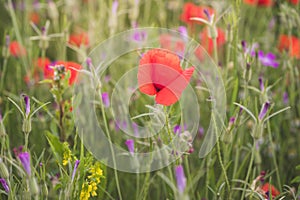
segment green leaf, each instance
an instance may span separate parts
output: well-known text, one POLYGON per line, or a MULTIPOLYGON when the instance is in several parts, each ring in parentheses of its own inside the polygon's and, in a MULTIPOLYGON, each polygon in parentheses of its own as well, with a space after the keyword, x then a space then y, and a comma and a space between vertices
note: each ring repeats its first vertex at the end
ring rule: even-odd
POLYGON ((300 170, 300 165, 297 165, 296 168, 296 170, 300 170))
POLYGON ((59 141, 58 137, 53 135, 53 134, 48 131, 45 132, 46 136, 46 137, 53 152, 58 162, 61 163, 62 161, 64 151, 64 147, 62 143, 59 141))
POLYGON ((37 82, 40 84, 50 84, 54 81, 53 80, 49 79, 44 79, 44 80, 37 82))
POLYGON ((298 176, 294 178, 291 182, 291 184, 296 183, 300 183, 300 176, 298 176))

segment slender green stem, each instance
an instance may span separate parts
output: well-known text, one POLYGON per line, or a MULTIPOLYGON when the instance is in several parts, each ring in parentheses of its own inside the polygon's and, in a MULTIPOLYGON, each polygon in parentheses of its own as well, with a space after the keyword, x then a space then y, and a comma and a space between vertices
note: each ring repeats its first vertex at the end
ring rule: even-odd
POLYGON ((228 192, 226 195, 228 198, 229 199, 231 199, 231 189, 227 174, 225 167, 223 163, 220 151, 221 151, 220 148, 220 143, 218 138, 217 141, 217 153, 220 164, 223 172, 227 188, 228 192))
MULTIPOLYGON (((122 200, 122 196, 119 182, 118 173, 116 167, 116 163, 114 151, 112 144, 110 135, 107 123, 107 121, 104 108, 103 103, 101 103, 101 108, 102 116, 104 121, 105 131, 109 141, 109 144, 112 156, 113 163, 114 167, 114 173, 116 181, 117 191, 118 191, 119 199, 122 200)), ((100 100, 101 98, 101 93, 100 89, 98 89, 99 94, 100 96, 100 100)))
POLYGON ((25 145, 24 148, 26 152, 28 149, 29 133, 24 133, 25 137, 25 145))
POLYGON ((281 192, 281 183, 280 178, 279 169, 276 159, 277 161, 276 156, 276 155, 273 142, 272 139, 272 135, 269 120, 267 123, 268 131, 269 141, 271 144, 272 157, 273 163, 275 167, 277 182, 278 183, 280 192, 281 192))
POLYGON ((0 91, 2 91, 4 83, 6 71, 7 71, 7 63, 8 59, 6 57, 3 62, 3 70, 1 76, 1 80, 0 91))
POLYGON ((215 36, 213 39, 212 37, 214 50, 213 53, 214 51, 214 58, 216 65, 219 65, 218 56, 217 40, 217 39, 215 36))
MULTIPOLYGON (((252 169, 254 159, 255 151, 256 150, 255 147, 256 142, 254 138, 254 140, 252 148, 250 161, 247 173, 245 180, 246 184, 248 182, 252 169)), ((241 198, 241 200, 244 200, 246 188, 247 186, 245 183, 241 198)))

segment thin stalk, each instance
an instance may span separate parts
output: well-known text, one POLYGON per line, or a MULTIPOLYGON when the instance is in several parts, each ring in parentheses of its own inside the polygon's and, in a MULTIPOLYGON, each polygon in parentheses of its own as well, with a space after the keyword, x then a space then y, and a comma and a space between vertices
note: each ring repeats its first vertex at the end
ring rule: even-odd
POLYGON ((217 153, 220 164, 223 172, 227 188, 228 192, 228 194, 224 194, 229 198, 227 199, 231 199, 231 192, 230 185, 227 174, 225 167, 223 163, 220 151, 221 151, 220 148, 220 143, 218 138, 217 141, 217 153))
POLYGON ((213 40, 213 42, 214 52, 213 50, 214 54, 214 59, 217 66, 219 65, 218 56, 217 40, 217 38, 216 37, 211 39, 213 40))
MULTIPOLYGON (((250 176, 250 172, 251 174, 254 158, 255 152, 256 148, 255 150, 255 145, 256 141, 254 140, 252 148, 250 161, 247 173, 245 180, 246 184, 248 181, 250 176)), ((241 198, 241 200, 244 200, 246 188, 247 186, 245 183, 243 190, 241 198)))
POLYGON ((25 133, 24 136, 25 134, 25 145, 24 148, 26 152, 28 149, 29 133, 25 133))
MULTIPOLYGON (((110 135, 107 123, 107 119, 106 119, 104 107, 102 102, 101 104, 101 108, 102 116, 104 121, 105 131, 109 141, 110 150, 111 150, 112 157, 114 168, 114 174, 116 179, 116 183, 119 199, 122 200, 122 195, 121 193, 119 181, 118 174, 116 167, 116 163, 114 151, 112 144, 110 135)), ((99 95, 101 100, 101 92, 99 87, 98 92, 99 95)))
POLYGON ((274 148, 273 149, 272 135, 269 121, 267 122, 268 132, 269 140, 272 146, 271 150, 272 152, 272 157, 273 163, 275 167, 277 182, 280 187, 279 188, 280 192, 282 192, 281 188, 281 184, 279 170, 277 162, 276 155, 274 148))
POLYGON ((7 69, 7 64, 8 58, 5 58, 3 62, 3 70, 1 76, 1 80, 0 91, 2 91, 4 83, 4 81, 5 77, 4 79, 7 69))

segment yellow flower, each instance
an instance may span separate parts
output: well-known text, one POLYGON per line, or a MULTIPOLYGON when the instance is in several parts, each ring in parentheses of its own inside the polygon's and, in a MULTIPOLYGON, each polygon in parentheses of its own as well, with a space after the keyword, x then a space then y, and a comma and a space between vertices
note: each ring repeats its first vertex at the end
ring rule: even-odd
POLYGON ((102 176, 103 178, 103 172, 101 168, 100 167, 100 163, 98 162, 93 165, 92 165, 88 171, 89 172, 89 176, 88 176, 86 181, 85 182, 82 186, 82 189, 80 195, 80 199, 83 200, 88 200, 90 196, 94 197, 97 196, 97 192, 98 188, 97 186, 101 181, 102 176))
POLYGON ((69 146, 67 142, 66 142, 63 144, 64 146, 63 160, 62 163, 65 167, 66 166, 72 158, 72 154, 70 148, 69 150, 69 146))

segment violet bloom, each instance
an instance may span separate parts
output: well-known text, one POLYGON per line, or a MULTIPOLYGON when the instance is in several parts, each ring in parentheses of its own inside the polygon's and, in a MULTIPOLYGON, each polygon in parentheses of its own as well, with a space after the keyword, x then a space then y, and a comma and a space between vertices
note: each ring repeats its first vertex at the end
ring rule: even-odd
POLYGON ((260 90, 263 91, 264 91, 264 85, 262 77, 259 77, 258 81, 259 79, 260 90))
POLYGON ((110 106, 110 102, 109 95, 107 92, 103 92, 105 93, 102 93, 102 100, 104 107, 109 107, 110 106))
POLYGON ((257 43, 253 43, 252 46, 248 47, 247 46, 246 48, 247 44, 244 40, 242 45, 244 45, 244 47, 243 47, 246 54, 248 54, 253 57, 256 55, 256 50, 259 46, 259 44, 257 43))
POLYGON ((229 121, 229 125, 233 125, 236 119, 235 117, 231 117, 229 121))
POLYGON ((7 48, 8 47, 10 46, 10 36, 8 35, 6 35, 6 44, 5 42, 7 48))
POLYGON ((72 179, 72 183, 73 182, 77 169, 80 162, 80 160, 76 160, 75 163, 73 171, 71 181, 72 179))
POLYGON ((132 124, 133 132, 134 130, 134 135, 137 137, 139 134, 138 123, 137 125, 134 121, 132 124))
POLYGON ((86 63, 89 69, 90 70, 91 70, 92 64, 92 60, 89 56, 86 60, 86 63))
POLYGON ((4 189, 6 193, 9 193, 10 190, 8 185, 5 179, 4 178, 0 178, 0 182, 4 189))
POLYGON ((115 14, 117 13, 118 3, 118 1, 116 0, 113 2, 112 9, 112 13, 115 14))
POLYGON ((18 157, 25 170, 29 177, 31 175, 31 171, 30 160, 30 156, 28 152, 21 152, 23 153, 19 153, 18 157))
POLYGON ((180 26, 179 25, 178 30, 181 34, 182 35, 186 37, 188 36, 188 32, 186 27, 184 26, 180 26))
POLYGON ((126 145, 131 155, 135 154, 134 153, 134 140, 130 139, 129 139, 125 141, 125 145, 126 145))
POLYGON ((212 19, 210 14, 208 10, 206 9, 203 10, 203 11, 206 16, 207 16, 208 22, 211 22, 212 19))
POLYGON ((271 103, 268 102, 264 103, 264 104, 260 112, 258 117, 260 121, 261 120, 265 117, 265 116, 268 110, 269 110, 270 104, 271 103))
POLYGON ((258 57, 259 61, 263 64, 262 65, 271 67, 276 68, 280 65, 279 64, 276 60, 276 56, 272 53, 268 52, 270 53, 264 54, 264 52, 263 51, 259 51, 258 53, 258 57))
POLYGON ((0 122, 3 120, 2 115, 0 110, 0 122))
POLYGON ((146 40, 147 38, 147 32, 137 29, 134 33, 132 37, 132 40, 136 42, 142 42, 146 40))
POLYGON ((289 97, 287 92, 284 92, 283 96, 283 100, 284 104, 288 104, 289 102, 289 97))
POLYGON ((178 190, 181 195, 184 191, 186 186, 186 178, 184 173, 184 169, 183 169, 182 165, 178 165, 180 166, 175 167, 175 173, 177 185, 178 190))
POLYGON ((181 125, 176 125, 175 127, 174 125, 173 132, 174 130, 174 134, 178 134, 178 136, 181 132, 186 130, 187 128, 185 124, 183 128, 181 125))
POLYGON ((27 95, 23 95, 24 100, 25 104, 25 112, 26 116, 28 116, 30 112, 30 99, 27 95))

